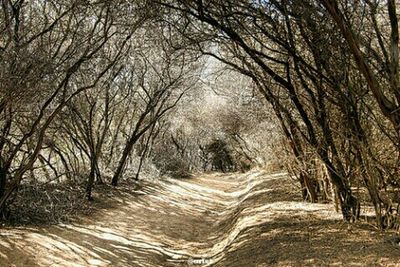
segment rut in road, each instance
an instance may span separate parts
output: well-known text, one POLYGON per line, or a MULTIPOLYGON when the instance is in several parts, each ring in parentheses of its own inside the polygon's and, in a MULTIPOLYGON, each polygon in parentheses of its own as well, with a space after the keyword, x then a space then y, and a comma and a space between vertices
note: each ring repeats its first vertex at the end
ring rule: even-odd
POLYGON ((255 171, 245 174, 211 174, 185 180, 168 179, 143 182, 139 190, 128 192, 122 191, 114 198, 120 203, 111 209, 105 209, 76 223, 40 228, 3 229, 0 235, 0 266, 197 266, 270 266, 274 265, 291 266, 303 265, 348 264, 360 262, 360 256, 365 263, 382 264, 393 262, 400 262, 400 256, 390 244, 382 243, 383 237, 372 231, 368 225, 360 225, 349 230, 348 226, 342 223, 340 215, 334 212, 330 205, 322 204, 312 204, 301 202, 298 194, 299 190, 285 174, 268 174, 263 171, 255 171))

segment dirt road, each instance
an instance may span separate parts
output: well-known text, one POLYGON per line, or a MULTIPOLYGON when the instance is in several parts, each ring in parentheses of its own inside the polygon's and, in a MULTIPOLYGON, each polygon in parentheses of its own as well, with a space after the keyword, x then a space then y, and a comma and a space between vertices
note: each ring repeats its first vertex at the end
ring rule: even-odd
POLYGON ((186 180, 169 180, 145 182, 136 191, 120 190, 111 197, 117 204, 99 211, 72 224, 47 227, 24 227, 9 229, 0 229, 0 266, 180 266, 324 266, 329 265, 346 266, 400 266, 400 249, 388 241, 388 235, 374 230, 373 226, 366 223, 360 223, 350 226, 342 223, 340 215, 334 212, 330 205, 305 203, 300 201, 297 190, 289 179, 283 174, 268 175, 260 170, 244 174, 212 174, 186 180))

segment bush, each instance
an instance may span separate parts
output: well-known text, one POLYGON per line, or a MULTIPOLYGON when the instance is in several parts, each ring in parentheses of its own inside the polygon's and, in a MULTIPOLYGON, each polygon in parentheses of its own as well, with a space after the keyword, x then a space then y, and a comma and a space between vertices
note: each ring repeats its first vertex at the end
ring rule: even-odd
POLYGON ((174 178, 187 178, 191 177, 190 172, 190 167, 188 163, 182 158, 175 154, 160 154, 154 158, 153 161, 156 166, 159 170, 162 175, 168 175, 174 178))

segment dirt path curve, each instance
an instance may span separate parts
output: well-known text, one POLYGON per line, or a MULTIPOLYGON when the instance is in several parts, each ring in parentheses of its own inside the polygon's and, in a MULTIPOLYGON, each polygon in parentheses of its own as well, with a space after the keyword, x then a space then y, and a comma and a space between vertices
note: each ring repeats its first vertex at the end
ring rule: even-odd
POLYGON ((387 236, 374 230, 372 226, 359 223, 350 227, 342 223, 339 215, 334 212, 329 205, 304 203, 300 201, 296 190, 286 176, 282 174, 269 175, 261 171, 255 171, 245 174, 222 175, 218 174, 200 176, 189 180, 166 180, 143 183, 141 188, 132 193, 121 191, 112 197, 118 204, 71 224, 54 226, 43 228, 28 228, 0 229, 0 266, 187 266, 323 266, 328 265, 345 266, 374 266, 385 265, 400 266, 400 250, 387 240, 387 236))

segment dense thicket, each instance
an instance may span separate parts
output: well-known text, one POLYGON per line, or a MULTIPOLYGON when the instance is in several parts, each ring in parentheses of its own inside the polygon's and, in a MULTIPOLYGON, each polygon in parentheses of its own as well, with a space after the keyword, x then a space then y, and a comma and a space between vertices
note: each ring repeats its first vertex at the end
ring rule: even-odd
POLYGON ((24 180, 41 182, 73 180, 86 180, 87 195, 90 200, 94 181, 102 182, 102 174, 111 173, 113 185, 117 184, 124 169, 129 167, 128 158, 137 142, 145 133, 154 128, 160 118, 175 106, 185 92, 195 86, 201 65, 195 53, 188 50, 172 47, 169 43, 176 33, 167 30, 161 23, 156 4, 144 1, 99 1, 2 1, 0 50, 1 64, 1 94, 0 113, 1 117, 0 168, 0 211, 5 208, 10 197, 24 180))
POLYGON ((2 0, 0 19, 0 137, 0 210, 3 214, 15 190, 24 182, 45 182, 84 181, 88 199, 92 199, 92 188, 96 182, 110 182, 116 186, 122 177, 138 178, 143 165, 153 165, 162 173, 180 177, 203 171, 244 171, 256 166, 287 167, 299 182, 304 199, 309 201, 336 200, 346 220, 355 220, 359 215, 360 197, 364 188, 375 210, 377 223, 381 227, 393 227, 398 219, 400 160, 400 100, 398 8, 395 0, 381 1, 288 0, 276 1, 219 0, 67 1, 44 1, 2 0))

